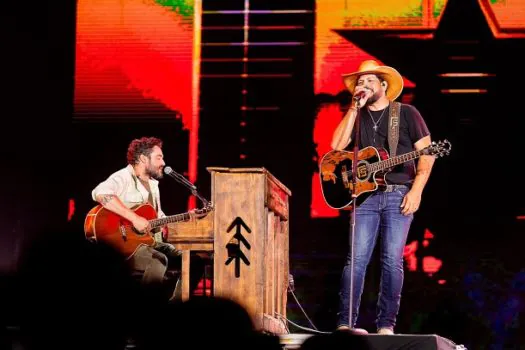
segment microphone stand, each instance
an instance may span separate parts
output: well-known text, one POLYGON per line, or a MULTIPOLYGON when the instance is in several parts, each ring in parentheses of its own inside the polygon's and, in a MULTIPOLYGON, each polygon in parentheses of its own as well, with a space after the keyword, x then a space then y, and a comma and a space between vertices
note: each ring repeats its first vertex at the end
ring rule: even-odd
POLYGON ((351 235, 350 254, 351 258, 350 267, 351 272, 349 296, 349 325, 350 329, 353 329, 353 309, 352 311, 353 303, 354 267, 354 240, 355 234, 356 212, 356 202, 357 194, 356 196, 357 174, 357 168, 360 134, 360 102, 359 104, 360 97, 352 97, 356 101, 355 105, 356 111, 356 117, 354 122, 355 132, 355 136, 353 149, 352 170, 351 169, 352 177, 352 184, 351 189, 352 193, 351 225, 351 235))
MULTIPOLYGON (((191 191, 192 195, 196 196, 203 204, 205 209, 211 207, 210 203, 197 191, 197 187, 183 176, 180 174, 174 171, 169 174, 170 175, 178 182, 187 188, 191 191)), ((206 265, 204 268, 203 275, 204 281, 206 281, 206 265)), ((203 291, 203 295, 206 295, 206 283, 204 283, 203 291)), ((212 255, 213 257, 213 252, 212 255)), ((191 266, 190 269, 191 271, 191 266)), ((191 286, 191 281, 190 284, 191 286)))
POLYGON ((208 207, 209 206, 209 202, 197 191, 197 187, 184 177, 181 175, 177 173, 173 172, 172 174, 174 175, 173 178, 191 191, 191 193, 195 196, 203 203, 204 207, 208 207))

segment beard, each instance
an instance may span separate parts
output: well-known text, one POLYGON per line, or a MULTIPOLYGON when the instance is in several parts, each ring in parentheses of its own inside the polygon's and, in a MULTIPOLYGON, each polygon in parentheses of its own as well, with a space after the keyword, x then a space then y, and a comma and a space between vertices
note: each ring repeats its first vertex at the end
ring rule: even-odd
POLYGON ((380 91, 375 91, 370 98, 369 97, 365 105, 370 105, 378 101, 381 97, 380 91))
POLYGON ((163 177, 162 167, 155 168, 150 165, 146 170, 146 174, 152 178, 158 180, 162 179, 163 177))

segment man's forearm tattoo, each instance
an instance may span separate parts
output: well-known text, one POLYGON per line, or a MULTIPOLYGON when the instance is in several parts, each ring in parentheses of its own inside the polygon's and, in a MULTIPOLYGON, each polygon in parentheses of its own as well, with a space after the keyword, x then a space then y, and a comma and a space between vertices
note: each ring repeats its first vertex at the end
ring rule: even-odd
POLYGON ((116 196, 112 194, 108 194, 106 195, 102 195, 101 198, 101 204, 104 206, 112 200, 112 199, 116 196))

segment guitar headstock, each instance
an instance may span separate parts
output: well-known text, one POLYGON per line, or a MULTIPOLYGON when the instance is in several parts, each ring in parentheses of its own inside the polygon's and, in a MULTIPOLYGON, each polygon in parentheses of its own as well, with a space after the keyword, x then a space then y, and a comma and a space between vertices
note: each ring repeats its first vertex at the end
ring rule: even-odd
POLYGON ((205 216, 210 212, 214 210, 213 204, 210 200, 210 202, 208 202, 206 206, 200 209, 195 209, 190 212, 191 216, 195 218, 200 218, 205 216))
POLYGON ((442 157, 446 155, 449 155, 451 149, 451 145, 449 141, 445 139, 446 140, 435 142, 435 141, 431 143, 431 145, 426 148, 426 150, 425 154, 431 155, 435 155, 437 157, 442 157))

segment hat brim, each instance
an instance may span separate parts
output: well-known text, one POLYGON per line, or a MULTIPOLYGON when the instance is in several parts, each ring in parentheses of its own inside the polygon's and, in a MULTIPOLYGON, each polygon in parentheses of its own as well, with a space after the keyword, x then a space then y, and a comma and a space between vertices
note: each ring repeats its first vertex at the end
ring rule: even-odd
POLYGON ((403 89, 404 85, 403 79, 400 73, 395 69, 391 67, 387 66, 380 66, 372 70, 360 71, 348 74, 343 75, 343 80, 344 84, 351 94, 353 94, 355 89, 356 83, 359 76, 367 74, 378 74, 382 76, 388 84, 386 95, 387 98, 392 101, 396 99, 401 93, 403 89))

